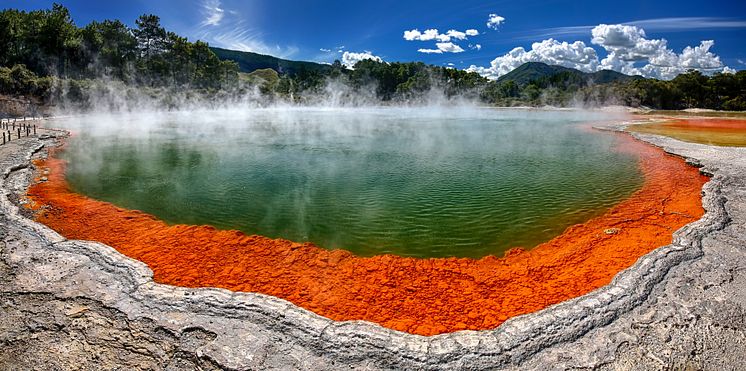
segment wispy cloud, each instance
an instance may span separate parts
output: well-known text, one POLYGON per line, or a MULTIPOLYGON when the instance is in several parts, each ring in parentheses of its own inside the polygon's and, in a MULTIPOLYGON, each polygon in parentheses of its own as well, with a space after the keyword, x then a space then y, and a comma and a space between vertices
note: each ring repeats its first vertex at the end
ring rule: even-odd
POLYGON ((247 26, 244 20, 237 20, 223 27, 212 29, 202 28, 199 38, 206 40, 213 45, 234 50, 245 51, 271 55, 284 58, 289 57, 297 53, 299 49, 292 46, 286 47, 282 47, 278 45, 268 45, 262 38, 262 33, 247 26))
POLYGON ((238 11, 224 8, 219 0, 203 0, 201 12, 203 20, 198 26, 194 33, 196 38, 206 41, 212 45, 233 50, 246 51, 286 58, 295 54, 300 50, 296 47, 290 46, 270 45, 263 40, 263 35, 260 31, 248 26, 247 22, 238 11))
MULTIPOLYGON (((637 26, 643 28, 647 31, 657 31, 680 32, 688 31, 698 29, 723 29, 746 28, 746 20, 742 20, 729 18, 705 17, 676 17, 674 18, 661 18, 629 21, 621 24, 637 26)), ((587 35, 596 25, 585 25, 583 26, 570 26, 540 29, 534 30, 516 35, 513 39, 520 40, 527 40, 551 37, 587 35)))
POLYGON ((221 7, 221 2, 218 0, 204 0, 201 5, 202 5, 202 14, 204 18, 200 25, 204 26, 218 26, 224 17, 225 11, 221 7))
POLYGON ((726 18, 704 17, 680 17, 676 18, 663 18, 642 20, 625 23, 653 31, 687 31, 693 29, 711 29, 734 28, 746 28, 746 21, 742 20, 726 18))
POLYGON ((510 35, 510 39, 520 40, 543 39, 548 37, 552 37, 556 38, 562 36, 567 36, 588 35, 594 26, 568 26, 562 27, 540 29, 518 33, 515 35, 510 35))

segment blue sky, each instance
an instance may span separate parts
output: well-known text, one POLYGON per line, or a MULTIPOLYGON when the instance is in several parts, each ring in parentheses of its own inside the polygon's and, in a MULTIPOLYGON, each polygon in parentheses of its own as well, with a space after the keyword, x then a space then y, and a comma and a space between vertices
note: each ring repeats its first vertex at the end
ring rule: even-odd
MULTIPOLYGON (((72 0, 60 2, 71 10, 77 25, 84 25, 92 20, 117 18, 133 26, 135 17, 144 13, 158 14, 166 28, 193 40, 202 39, 215 46, 254 51, 292 59, 330 62, 348 53, 346 60, 351 63, 360 58, 379 57, 387 61, 421 61, 473 70, 493 78, 526 61, 540 61, 588 70, 611 69, 667 79, 686 68, 697 68, 707 72, 721 71, 726 67, 737 70, 746 69, 746 1, 708 1, 705 5, 700 1, 681 0, 676 2, 630 1, 621 2, 524 0, 520 1, 403 1, 381 0, 371 2, 263 0, 164 0, 108 2, 97 0, 72 0), (487 25, 491 14, 496 22, 487 25), (701 44, 704 39, 715 42, 701 44)), ((39 0, 3 0, 3 6, 29 10, 50 7, 52 2, 39 0)))

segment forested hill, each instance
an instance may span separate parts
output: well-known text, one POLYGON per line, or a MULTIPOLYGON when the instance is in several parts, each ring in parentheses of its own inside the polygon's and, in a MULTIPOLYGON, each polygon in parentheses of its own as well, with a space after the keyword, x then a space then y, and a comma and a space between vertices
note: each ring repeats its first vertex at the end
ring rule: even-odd
POLYGON ((232 61, 237 63, 241 72, 249 73, 257 70, 270 68, 281 74, 288 74, 295 75, 302 71, 311 71, 323 73, 327 73, 333 68, 329 65, 303 61, 294 61, 282 59, 277 57, 250 52, 230 50, 214 47, 209 48, 216 54, 219 59, 226 61, 232 61))
POLYGON ((630 76, 611 70, 604 70, 591 73, 582 72, 576 69, 560 66, 547 64, 539 62, 528 62, 507 73, 496 80, 501 83, 509 81, 513 81, 520 86, 533 82, 538 82, 544 79, 552 80, 569 79, 588 85, 593 84, 602 84, 620 81, 626 81, 644 78, 641 76, 630 76))
POLYGON ((746 110, 746 71, 740 71, 734 74, 726 73, 716 73, 711 76, 707 76, 696 70, 686 72, 669 81, 645 78, 641 76, 628 76, 615 71, 605 70, 589 73, 570 68, 529 61, 486 86, 482 94, 482 100, 501 106, 546 104, 557 106, 573 106, 622 105, 636 107, 643 106, 656 109, 666 109, 673 110, 691 108, 703 108, 723 110, 746 110))

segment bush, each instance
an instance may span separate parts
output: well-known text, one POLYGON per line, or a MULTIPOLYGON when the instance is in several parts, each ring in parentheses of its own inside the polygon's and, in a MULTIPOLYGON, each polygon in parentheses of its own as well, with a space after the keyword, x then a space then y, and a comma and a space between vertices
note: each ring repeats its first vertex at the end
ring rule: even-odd
POLYGON ((15 64, 12 68, 4 67, 0 67, 0 92, 12 95, 31 95, 41 97, 47 97, 54 84, 54 77, 39 77, 34 73, 21 64, 15 64))
POLYGON ((746 111, 746 100, 743 96, 739 96, 737 97, 729 100, 723 103, 722 107, 724 110, 733 111, 746 111))

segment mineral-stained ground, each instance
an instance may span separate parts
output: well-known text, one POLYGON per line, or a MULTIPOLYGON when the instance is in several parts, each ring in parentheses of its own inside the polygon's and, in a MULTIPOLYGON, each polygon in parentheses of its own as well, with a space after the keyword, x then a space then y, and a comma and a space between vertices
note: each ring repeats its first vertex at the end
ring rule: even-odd
POLYGON ((34 169, 32 157, 45 156, 45 148, 54 146, 53 139, 24 138, 0 147, 0 169, 3 173, 0 221, 0 369, 199 368, 255 369, 260 368, 298 369, 363 368, 430 369, 447 368, 562 369, 570 368, 633 369, 687 368, 696 369, 738 369, 746 355, 746 167, 746 149, 707 146, 636 133, 638 137, 698 165, 713 178, 703 187, 704 216, 676 231, 670 244, 649 252, 606 285, 583 296, 528 314, 511 318, 494 330, 464 331, 424 337, 391 330, 369 322, 358 321, 336 322, 272 296, 215 289, 182 288, 153 282, 153 273, 144 265, 100 243, 69 240, 24 215, 27 209, 18 205, 34 177, 44 176, 43 169, 34 169))

